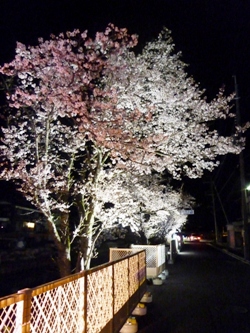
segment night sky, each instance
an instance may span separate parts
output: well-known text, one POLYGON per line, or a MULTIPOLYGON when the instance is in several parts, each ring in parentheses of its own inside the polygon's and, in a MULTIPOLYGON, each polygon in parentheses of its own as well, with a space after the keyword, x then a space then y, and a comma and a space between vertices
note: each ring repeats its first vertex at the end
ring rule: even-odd
MULTIPOLYGON (((140 46, 157 37, 163 26, 170 28, 176 47, 176 51, 182 51, 182 60, 189 64, 188 71, 200 85, 202 89, 206 89, 206 95, 210 98, 215 96, 221 86, 225 86, 226 93, 234 92, 234 82, 232 76, 236 74, 239 87, 240 105, 240 110, 243 121, 250 120, 249 104, 250 96, 250 0, 244 0, 143 0, 46 0, 2 0, 0 7, 0 64, 10 61, 14 58, 16 41, 29 45, 35 45, 39 37, 49 38, 50 33, 56 34, 78 28, 83 31, 87 29, 91 35, 98 31, 103 31, 110 21, 119 27, 127 27, 129 32, 138 34, 140 46)), ((211 206, 211 198, 206 195, 209 191, 209 182, 211 178, 215 183, 222 202, 229 219, 237 219, 238 213, 236 206, 239 202, 240 196, 238 157, 226 157, 219 168, 213 173, 208 175, 201 181, 196 180, 187 183, 186 188, 197 197, 198 201, 205 203, 191 219, 201 225, 212 221, 211 206)), ((249 159, 248 138, 244 154, 246 162, 246 177, 250 182, 250 175, 248 171, 249 159)), ((222 205, 218 203, 218 214, 222 214, 222 205)), ((220 222, 224 225, 223 216, 220 222)))

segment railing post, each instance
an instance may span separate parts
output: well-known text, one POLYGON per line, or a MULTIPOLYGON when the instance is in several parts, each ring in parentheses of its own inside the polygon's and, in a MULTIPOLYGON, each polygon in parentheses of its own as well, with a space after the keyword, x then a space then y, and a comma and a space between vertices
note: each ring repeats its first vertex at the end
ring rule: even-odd
POLYGON ((19 333, 30 333, 30 328, 31 308, 31 303, 32 289, 27 288, 18 291, 18 294, 22 294, 23 295, 23 299, 22 301, 17 303, 17 307, 16 314, 17 317, 16 322, 16 332, 19 333))
POLYGON ((114 332, 114 322, 115 306, 115 275, 114 264, 112 264, 112 292, 112 320, 111 329, 112 331, 110 332, 114 332))

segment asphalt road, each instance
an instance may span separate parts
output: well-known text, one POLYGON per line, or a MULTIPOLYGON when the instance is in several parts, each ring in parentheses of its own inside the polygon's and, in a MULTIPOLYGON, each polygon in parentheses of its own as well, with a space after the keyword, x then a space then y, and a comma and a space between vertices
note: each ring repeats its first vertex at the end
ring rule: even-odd
POLYGON ((183 249, 176 259, 174 264, 168 264, 167 268, 169 275, 161 286, 148 285, 148 290, 152 292, 153 298, 153 302, 147 306, 147 315, 137 318, 139 328, 138 333, 241 333, 250 332, 250 265, 228 255, 228 254, 203 243, 184 245, 183 249))

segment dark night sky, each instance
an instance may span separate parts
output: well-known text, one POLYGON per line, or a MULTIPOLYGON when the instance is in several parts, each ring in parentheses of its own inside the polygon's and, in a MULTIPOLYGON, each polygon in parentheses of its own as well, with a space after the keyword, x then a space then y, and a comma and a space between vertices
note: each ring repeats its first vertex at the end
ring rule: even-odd
MULTIPOLYGON (((32 45, 36 44, 38 37, 48 38, 51 33, 55 34, 77 28, 93 33, 97 31, 103 31, 110 21, 120 27, 127 27, 129 32, 138 34, 140 45, 157 37, 163 25, 170 29, 176 46, 176 51, 182 51, 184 60, 189 66, 188 71, 205 90, 208 97, 213 97, 218 92, 219 88, 225 85, 227 94, 234 91, 233 75, 237 75, 239 87, 241 112, 243 120, 250 120, 249 110, 250 90, 250 0, 155 0, 151 1, 143 0, 41 0, 2 0, 0 7, 0 64, 10 61, 14 56, 15 45, 16 41, 32 45)), ((237 212, 231 208, 236 200, 231 198, 236 193, 240 196, 238 180, 238 161, 236 157, 229 158, 227 157, 222 164, 212 175, 228 211, 232 218, 236 218, 237 212)), ((209 186, 200 181, 194 181, 191 186, 193 194, 202 199, 209 186)), ((246 157, 246 173, 248 173, 248 142, 245 153, 246 157)), ((192 218, 197 220, 201 215, 197 215, 192 218)))
POLYGON ((35 44, 38 37, 49 38, 50 33, 58 33, 76 28, 83 30, 87 29, 91 32, 102 31, 110 21, 120 27, 127 27, 131 33, 137 33, 142 44, 156 37, 164 25, 172 31, 176 49, 183 51, 183 60, 190 65, 189 71, 202 86, 207 89, 209 94, 215 94, 222 85, 226 84, 230 92, 233 88, 232 75, 237 74, 242 93, 250 96, 250 87, 245 86, 250 74, 250 64, 249 60, 250 50, 250 0, 225 0, 221 1, 215 0, 155 0, 151 1, 141 0, 59 0, 35 0, 3 0, 0 6, 0 63, 11 60, 14 56, 15 42, 19 41, 28 44, 35 44))

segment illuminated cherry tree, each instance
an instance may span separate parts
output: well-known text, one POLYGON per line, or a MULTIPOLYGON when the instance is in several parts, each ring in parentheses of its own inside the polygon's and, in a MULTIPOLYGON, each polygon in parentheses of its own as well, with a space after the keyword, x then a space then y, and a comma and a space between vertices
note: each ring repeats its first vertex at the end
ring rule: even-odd
POLYGON ((77 249, 79 262, 84 258, 84 269, 89 267, 97 239, 105 231, 120 223, 124 226, 129 225, 136 231, 144 228, 144 233, 149 237, 172 224, 180 224, 176 215, 180 202, 180 193, 173 192, 169 187, 165 194, 162 187, 157 185, 152 175, 167 170, 178 179, 183 173, 191 177, 200 177, 205 169, 211 170, 217 165, 216 158, 220 154, 241 152, 241 143, 234 137, 224 137, 210 127, 211 122, 217 119, 226 119, 229 115, 229 103, 232 97, 224 97, 221 91, 212 102, 207 102, 196 84, 185 74, 185 67, 178 55, 173 54, 173 45, 167 31, 162 32, 158 40, 146 45, 142 54, 136 55, 129 50, 137 43, 137 37, 128 35, 126 30, 109 25, 104 33, 97 33, 94 39, 88 38, 86 32, 82 33, 77 30, 56 36, 47 41, 40 39, 37 47, 28 47, 18 42, 14 61, 0 68, 0 72, 11 79, 11 84, 6 80, 7 96, 11 110, 7 115, 6 124, 2 129, 3 135, 1 150, 2 179, 15 181, 26 198, 44 214, 58 251, 58 263, 61 276, 71 273, 71 260, 72 244, 77 249))
POLYGON ((156 237, 165 239, 171 230, 178 230, 186 221, 187 216, 181 214, 181 210, 193 208, 195 203, 194 198, 187 194, 185 194, 180 190, 174 190, 168 185, 163 184, 162 178, 159 174, 147 175, 129 174, 115 169, 114 171, 104 172, 103 181, 97 194, 97 210, 96 212, 97 222, 96 226, 99 233, 119 225, 124 227, 129 226, 132 231, 141 235, 143 234, 147 243, 150 238, 156 237), (109 204, 105 210, 102 206, 105 200, 109 204))
MULTIPOLYGON (((79 259, 90 257, 93 224, 95 220, 95 192, 98 187, 98 179, 100 171, 111 162, 110 157, 126 153, 126 144, 129 150, 134 139, 126 128, 126 123, 130 124, 138 116, 135 112, 127 115, 123 109, 116 110, 116 92, 112 89, 105 89, 101 79, 107 70, 114 71, 116 67, 106 62, 108 58, 121 55, 126 49, 136 44, 136 38, 127 34, 126 29, 119 29, 111 25, 102 33, 97 33, 95 39, 88 38, 86 32, 81 33, 77 30, 56 36, 52 36, 50 41, 39 40, 39 45, 31 48, 17 42, 16 57, 12 62, 1 67, 1 73, 12 78, 12 85, 7 87, 7 96, 11 108, 6 120, 6 126, 1 129, 4 135, 1 148, 2 164, 3 170, 1 175, 2 179, 15 181, 26 198, 42 212, 47 219, 50 233, 53 237, 58 251, 58 263, 61 276, 71 273, 71 247, 74 241, 80 243, 83 252, 79 253, 79 259), (70 214, 77 206, 77 212, 70 220, 70 214)), ((86 261, 85 267, 89 267, 89 261, 86 261)))
POLYGON ((218 164, 218 156, 230 153, 238 154, 242 149, 242 141, 237 138, 237 131, 242 129, 235 130, 235 135, 223 136, 214 128, 214 122, 219 119, 224 120, 234 116, 230 111, 230 103, 233 99, 233 95, 226 97, 221 89, 215 98, 209 102, 204 95, 204 92, 186 72, 186 66, 180 59, 181 53, 174 53, 174 45, 169 31, 165 28, 159 35, 158 39, 147 44, 141 54, 137 55, 131 51, 127 51, 127 57, 115 59, 116 63, 120 62, 120 69, 106 77, 106 82, 119 91, 118 107, 125 108, 130 112, 136 109, 142 113, 146 112, 150 113, 151 121, 142 121, 133 128, 139 140, 148 138, 149 143, 147 152, 143 151, 136 151, 137 155, 133 167, 150 171, 152 168, 161 173, 165 168, 176 178, 186 175, 191 178, 202 177, 204 170, 213 170, 218 164))

